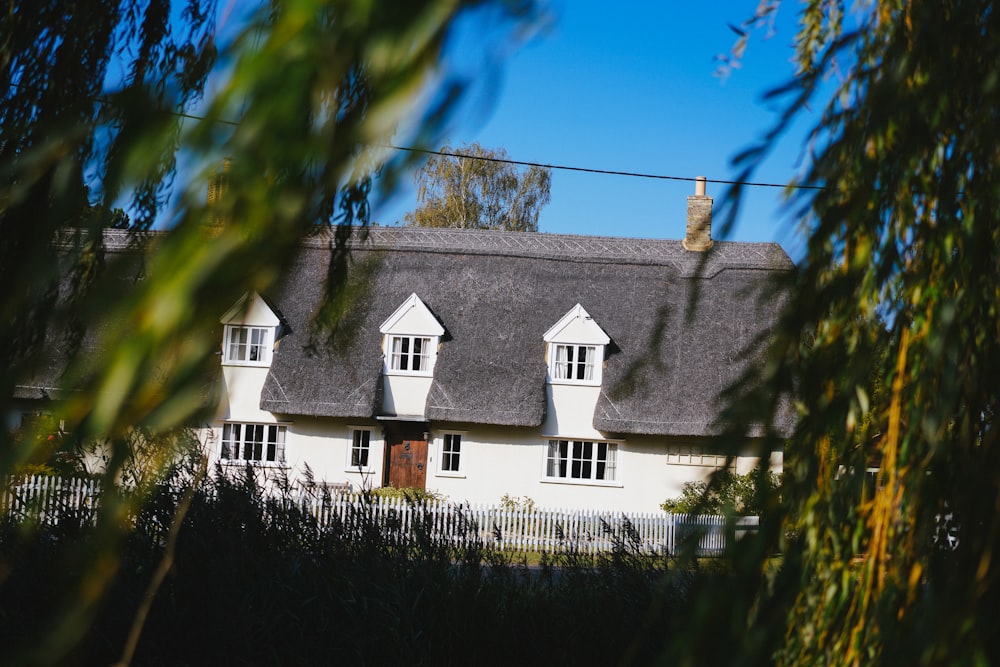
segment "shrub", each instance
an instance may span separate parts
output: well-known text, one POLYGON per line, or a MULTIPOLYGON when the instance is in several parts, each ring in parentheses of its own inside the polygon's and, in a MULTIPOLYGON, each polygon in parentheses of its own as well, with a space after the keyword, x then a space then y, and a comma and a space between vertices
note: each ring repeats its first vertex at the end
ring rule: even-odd
POLYGON ((533 511, 536 505, 533 499, 527 496, 520 497, 516 496, 511 496, 505 493, 499 503, 502 509, 509 511, 522 510, 529 512, 533 511))
POLYGON ((439 501, 447 499, 444 495, 427 489, 416 487, 409 487, 401 488, 390 486, 385 486, 372 489, 366 492, 373 497, 396 498, 404 499, 410 502, 419 504, 428 501, 439 501))
POLYGON ((725 470, 717 472, 711 481, 685 482, 680 497, 666 500, 660 506, 664 511, 679 514, 731 515, 760 516, 766 512, 768 498, 777 492, 780 485, 780 477, 772 471, 754 471, 744 474, 739 474, 725 470))

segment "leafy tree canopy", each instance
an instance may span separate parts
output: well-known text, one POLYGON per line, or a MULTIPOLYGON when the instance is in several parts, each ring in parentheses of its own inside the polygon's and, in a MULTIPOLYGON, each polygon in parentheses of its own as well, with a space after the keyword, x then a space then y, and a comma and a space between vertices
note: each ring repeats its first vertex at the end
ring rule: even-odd
MULTIPOLYGON (((781 395, 793 395, 799 419, 785 456, 781 509, 800 526, 799 540, 788 547, 777 583, 762 584, 762 562, 778 548, 782 520, 776 516, 764 530, 766 540, 744 550, 743 578, 720 597, 703 657, 720 651, 719 627, 740 628, 740 664, 989 664, 1000 659, 1000 568, 994 560, 1000 553, 1000 455, 995 418, 1000 391, 1000 275, 995 267, 1000 248, 998 157, 1000 102, 1000 15, 991 1, 917 2, 891 0, 846 7, 844 2, 802 2, 797 44, 799 76, 771 96, 786 108, 768 139, 735 159, 747 181, 776 137, 807 107, 823 109, 811 143, 811 167, 795 184, 822 186, 821 190, 794 190, 790 199, 808 238, 806 255, 786 281, 789 301, 767 353, 769 360, 735 390, 725 417, 736 425, 728 436, 733 451, 746 428, 777 411, 781 395), (874 489, 860 494, 857 479, 874 453, 881 466, 874 489), (821 99, 827 81, 836 82, 833 97, 821 99), (869 393, 874 375, 882 389, 869 393)), ((766 24, 779 3, 767 2, 745 28, 766 24)), ((780 436, 769 428, 765 446, 780 445, 780 436)), ((735 185, 729 201, 734 212, 742 190, 735 185)))
MULTIPOLYGON (((511 29, 536 18, 539 8, 533 0, 418 0, 270 0, 239 8, 241 16, 222 39, 217 33, 216 0, 96 0, 86 3, 34 0, 9 4, 0 17, 0 280, 0 413, 17 408, 13 392, 40 368, 40 351, 60 351, 65 368, 57 387, 40 387, 52 400, 52 413, 74 439, 107 443, 109 482, 117 477, 130 453, 130 436, 139 430, 154 442, 168 442, 174 430, 195 422, 205 404, 205 373, 216 366, 218 316, 249 291, 265 291, 286 271, 303 237, 327 231, 333 252, 327 290, 333 302, 343 290, 347 259, 342 245, 351 225, 367 223, 371 172, 380 167, 391 177, 403 161, 380 164, 367 147, 386 143, 404 115, 420 140, 434 140, 462 86, 441 70, 441 54, 459 17, 484 7, 498 24, 511 29), (150 244, 132 236, 145 249, 141 282, 126 290, 106 261, 102 231, 126 222, 114 209, 126 210, 136 231, 164 223, 172 232, 150 244), (206 204, 206 183, 224 158, 229 158, 225 196, 210 209, 206 204)), ((128 511, 114 497, 101 504, 100 531, 72 570, 82 577, 62 615, 52 614, 52 635, 39 643, 38 662, 60 662, 83 631, 114 571, 118 528, 128 511)), ((35 457, 31 446, 14 447, 0 431, 0 475, 35 457)), ((22 444, 38 441, 32 434, 22 434, 22 444)))
POLYGON ((448 227, 516 231, 537 231, 539 212, 550 200, 551 173, 548 168, 533 166, 523 171, 509 162, 510 158, 504 149, 488 149, 474 142, 456 150, 447 145, 439 152, 470 156, 466 158, 433 154, 415 173, 419 206, 416 210, 405 215, 405 221, 410 225, 424 227, 448 227))
MULTIPOLYGON (((533 1, 428 0, 414 3, 275 0, 257 6, 227 42, 217 38, 215 0, 98 2, 78 11, 56 0, 14 4, 0 19, 4 39, 0 117, 0 280, 9 287, 0 294, 1 329, 0 400, 4 408, 18 381, 31 373, 47 331, 68 327, 77 332, 117 331, 96 348, 110 351, 99 359, 76 359, 70 344, 64 384, 77 390, 60 406, 69 430, 96 437, 115 436, 140 423, 163 429, 186 423, 195 414, 203 369, 217 345, 213 328, 219 315, 249 290, 266 291, 293 259, 300 238, 339 223, 333 238, 337 248, 351 223, 367 223, 371 170, 395 171, 402 161, 379 165, 366 147, 388 139, 403 114, 420 113, 414 97, 433 80, 440 87, 424 110, 418 136, 432 138, 461 85, 438 73, 439 57, 457 16, 488 4, 494 18, 511 26, 538 16, 533 1), (121 216, 103 213, 120 206, 126 209, 136 230, 165 220, 173 232, 157 244, 144 269, 145 279, 128 295, 103 278, 102 230, 123 223, 121 216), (224 157, 229 159, 225 196, 210 209, 205 202, 206 183, 224 157), (65 251, 53 262, 52 242, 58 235, 65 251), (178 173, 179 155, 194 168, 178 173), (217 77, 209 95, 205 85, 213 71, 217 77)), ((338 251, 333 259, 327 289, 332 295, 343 286, 346 258, 338 251)))

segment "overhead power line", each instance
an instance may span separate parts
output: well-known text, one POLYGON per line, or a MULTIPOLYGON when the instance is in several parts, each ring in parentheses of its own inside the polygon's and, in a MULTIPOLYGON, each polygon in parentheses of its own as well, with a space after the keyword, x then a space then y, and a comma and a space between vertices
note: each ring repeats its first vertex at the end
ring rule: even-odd
MULTIPOLYGON (((693 182, 702 178, 654 174, 564 165, 559 165, 485 156, 471 155, 461 153, 392 145, 388 144, 379 147, 408 152, 456 158, 509 164, 519 166, 538 167, 547 169, 639 178, 693 182)), ((704 177, 704 182, 726 185, 737 185, 749 187, 762 187, 823 190, 823 186, 772 183, 717 179, 704 177)), ((178 111, 164 110, 163 113, 191 120, 208 120, 206 117, 178 111)), ((225 119, 214 119, 213 122, 237 127, 239 122, 225 119)), ((102 97, 91 97, 90 99, 100 104, 113 104, 114 102, 102 97)), ((25 88, 21 84, 9 83, 12 87, 25 88)))
POLYGON ((729 180, 695 177, 687 177, 603 169, 541 163, 486 156, 471 155, 460 153, 398 146, 394 145, 387 145, 383 147, 402 151, 450 157, 502 163, 521 166, 531 166, 557 170, 571 171, 641 178, 695 182, 700 179, 710 183, 747 186, 822 190, 824 186, 818 186, 795 184, 791 185, 772 183, 729 180))

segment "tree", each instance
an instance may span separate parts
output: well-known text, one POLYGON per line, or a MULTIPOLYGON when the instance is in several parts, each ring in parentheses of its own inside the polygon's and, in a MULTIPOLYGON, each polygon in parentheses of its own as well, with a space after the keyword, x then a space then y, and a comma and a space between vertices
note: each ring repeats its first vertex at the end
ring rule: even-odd
POLYGON ((546 167, 532 166, 522 172, 517 169, 504 149, 487 149, 476 143, 471 143, 456 151, 447 145, 442 148, 439 155, 433 155, 416 171, 414 179, 417 186, 418 208, 404 217, 408 225, 423 227, 448 227, 516 231, 537 231, 539 211, 550 201, 551 171, 546 167))
MULTIPOLYGON (((785 110, 767 140, 738 156, 739 182, 748 180, 775 138, 809 105, 825 109, 813 135, 811 168, 795 184, 822 188, 789 190, 809 241, 806 254, 784 286, 790 297, 764 364, 735 390, 725 416, 735 425, 725 439, 731 446, 764 415, 775 416, 782 395, 794 395, 799 419, 785 459, 781 514, 794 516, 803 532, 789 547, 776 582, 763 582, 761 565, 778 549, 781 519, 765 522, 764 541, 745 547, 739 582, 729 582, 711 627, 747 628, 736 640, 740 664, 989 664, 1000 659, 1000 620, 994 612, 1000 602, 1000 454, 995 417, 1000 397, 1000 278, 995 265, 1000 252, 1000 175, 998 158, 1000 103, 1000 16, 990 1, 909 2, 890 0, 861 4, 848 15, 842 2, 804 2, 797 41, 799 76, 771 96, 785 102, 785 110), (849 477, 867 464, 861 442, 871 443, 882 460, 875 489, 861 496, 849 477), (816 102, 832 73, 839 82, 830 100, 816 102), (883 385, 877 397, 865 391, 873 371, 883 385)), ((779 3, 764 3, 746 29, 764 23, 779 3)), ((781 442, 774 427, 767 429, 765 448, 781 442)), ((713 646, 700 645, 705 652, 720 651, 721 636, 711 633, 713 646)), ((741 186, 733 186, 731 204, 738 204, 741 186)))
MULTIPOLYGON (((14 387, 34 371, 41 351, 66 338, 66 367, 52 412, 73 439, 107 442, 109 487, 129 457, 129 437, 139 429, 153 442, 162 442, 203 415, 204 372, 213 366, 218 316, 248 291, 266 291, 292 262, 302 238, 328 232, 333 250, 327 290, 334 302, 344 290, 347 261, 342 244, 352 225, 367 223, 371 171, 381 166, 389 176, 403 165, 401 159, 378 165, 367 147, 385 142, 402 117, 418 116, 419 137, 435 137, 461 85, 440 74, 438 66, 443 47, 458 17, 486 3, 480 0, 425 0, 421 2, 269 0, 250 8, 232 40, 216 36, 215 0, 188 0, 179 8, 168 0, 97 0, 89 3, 15 2, 0 17, 0 84, 0 281, 5 287, 0 293, 0 414, 14 407, 14 387), (145 248, 143 280, 127 291, 104 263, 103 230, 122 220, 112 212, 121 204, 139 231, 163 223, 172 233, 145 248), (226 157, 231 158, 226 197, 210 211, 203 195, 211 171, 226 157), (78 355, 86 331, 96 339, 93 349, 78 355), (192 167, 182 174, 176 167, 181 154, 192 167), (214 70, 217 84, 209 95, 205 85, 214 70), (417 106, 418 93, 431 103, 417 106)), ((71 570, 80 576, 67 591, 67 607, 51 617, 51 634, 39 640, 37 662, 60 662, 84 630, 114 572, 122 518, 130 511, 114 496, 102 501, 97 532, 71 570)), ((532 0, 497 0, 493 17, 509 26, 531 20, 538 10, 532 0)), ((14 447, 0 431, 0 476, 32 456, 31 447, 14 447)))

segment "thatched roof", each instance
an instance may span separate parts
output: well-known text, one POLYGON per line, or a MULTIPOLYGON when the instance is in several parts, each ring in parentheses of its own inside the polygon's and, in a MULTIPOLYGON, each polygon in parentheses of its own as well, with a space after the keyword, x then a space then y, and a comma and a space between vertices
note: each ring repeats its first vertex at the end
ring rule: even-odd
POLYGON ((281 290, 268 296, 286 321, 261 398, 261 408, 281 414, 356 418, 376 416, 381 409, 381 323, 415 292, 446 328, 424 414, 429 420, 538 427, 545 417, 545 331, 579 302, 611 338, 594 425, 600 431, 625 434, 707 435, 716 419, 716 398, 745 368, 744 348, 771 325, 780 305, 775 298, 758 301, 770 277, 793 268, 789 259, 777 244, 717 242, 708 255, 683 250, 680 241, 612 238, 444 229, 373 228, 364 242, 356 237, 351 243, 351 272, 358 285, 345 315, 328 338, 312 326, 321 304, 330 255, 328 242, 319 238, 306 243, 281 290), (687 312, 694 290, 699 296, 693 312, 687 312))
MULTIPOLYGON (((82 230, 67 229, 55 240, 53 257, 59 277, 51 296, 52 301, 41 319, 44 323, 43 335, 30 346, 30 353, 15 362, 29 361, 29 375, 18 379, 12 399, 47 400, 64 396, 66 389, 64 376, 70 361, 77 354, 91 354, 99 349, 99 339, 116 339, 109 332, 113 325, 104 321, 100 330, 82 321, 91 313, 75 313, 80 319, 74 319, 65 307, 74 289, 74 271, 67 260, 72 254, 63 250, 76 249, 88 239, 82 230)), ((130 234, 124 230, 104 230, 103 265, 101 269, 108 281, 107 291, 115 293, 127 292, 132 289, 143 274, 145 245, 156 233, 130 234)))
MULTIPOLYGON (((107 309, 94 307, 106 299, 111 301, 133 290, 145 278, 147 259, 151 246, 164 236, 164 232, 134 232, 112 229, 103 229, 103 246, 100 250, 100 257, 90 269, 99 275, 99 280, 88 288, 85 304, 74 310, 70 305, 76 279, 74 269, 80 247, 88 238, 84 230, 67 229, 61 232, 54 242, 53 261, 57 263, 59 280, 55 286, 52 304, 44 319, 44 334, 18 362, 27 362, 28 372, 18 379, 12 393, 12 399, 39 400, 61 399, 80 388, 78 379, 69 379, 67 374, 74 361, 90 364, 112 344, 131 334, 128 324, 108 316, 107 309)), ((215 410, 219 397, 219 376, 212 367, 199 369, 201 384, 198 397, 203 411, 215 410)))
MULTIPOLYGON (((777 244, 718 242, 708 254, 685 251, 677 241, 443 229, 373 228, 363 241, 357 234, 350 243, 350 289, 341 316, 331 329, 316 328, 314 318, 324 304, 324 284, 330 260, 330 240, 320 237, 306 241, 281 288, 263 296, 281 317, 280 337, 260 401, 260 408, 285 415, 369 418, 381 412, 381 323, 415 292, 446 329, 423 415, 435 421, 534 427, 545 418, 545 332, 579 302, 610 337, 600 396, 593 426, 606 433, 696 436, 711 434, 717 413, 716 397, 752 362, 743 354, 750 343, 768 330, 780 306, 778 298, 760 299, 774 274, 792 269, 790 260, 777 244), (692 313, 687 310, 695 291, 698 297, 692 313)), ((57 393, 68 352, 65 335, 48 334, 34 377, 24 379, 15 390, 16 398, 47 398, 57 393)), ((141 239, 111 230, 104 235, 110 262, 122 259, 120 280, 129 285, 141 277, 141 239)), ((81 347, 88 350, 98 336, 87 330, 81 347)))

